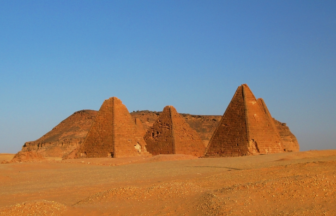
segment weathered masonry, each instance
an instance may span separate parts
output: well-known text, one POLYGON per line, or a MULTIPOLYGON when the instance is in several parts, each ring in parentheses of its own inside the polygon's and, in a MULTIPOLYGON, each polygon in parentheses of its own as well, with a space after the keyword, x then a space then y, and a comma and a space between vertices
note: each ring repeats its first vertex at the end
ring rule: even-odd
POLYGON ((83 144, 79 148, 76 154, 76 158, 85 157, 111 157, 115 158, 126 157, 130 157, 142 155, 148 155, 146 148, 146 144, 143 138, 143 129, 139 128, 129 113, 125 105, 115 96, 104 101, 98 113, 94 122, 89 131, 83 144))
POLYGON ((238 156, 284 152, 286 150, 282 144, 282 141, 277 128, 271 115, 263 99, 259 99, 257 100, 247 85, 245 84, 239 86, 225 112, 208 145, 205 156, 209 157, 214 156, 238 156))
POLYGON ((147 132, 144 137, 147 144, 147 151, 154 155, 163 154, 182 154, 191 155, 199 157, 203 156, 205 151, 205 147, 200 137, 197 132, 190 127, 181 116, 177 113, 176 109, 172 106, 166 106, 163 111, 153 125, 147 132))

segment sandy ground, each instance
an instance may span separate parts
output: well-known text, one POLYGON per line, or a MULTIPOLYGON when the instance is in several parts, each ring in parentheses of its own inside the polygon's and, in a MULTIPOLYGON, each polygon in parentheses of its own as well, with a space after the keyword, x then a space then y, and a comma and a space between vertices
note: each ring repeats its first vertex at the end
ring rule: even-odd
MULTIPOLYGON (((326 151, 313 151, 229 158, 198 158, 182 155, 162 155, 150 158, 94 159, 61 160, 57 158, 50 158, 46 161, 37 162, 0 164, 0 215, 336 215, 336 149, 326 151)), ((14 155, 0 154, 0 161, 9 160, 14 155)))
POLYGON ((12 159, 14 156, 14 154, 2 153, 0 153, 0 162, 4 161, 8 161, 12 159))

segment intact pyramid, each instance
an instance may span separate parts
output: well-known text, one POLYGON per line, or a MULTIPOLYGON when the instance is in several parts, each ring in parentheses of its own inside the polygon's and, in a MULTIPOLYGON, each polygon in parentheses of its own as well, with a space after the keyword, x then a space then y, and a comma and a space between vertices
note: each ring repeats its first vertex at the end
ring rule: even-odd
POLYGON ((143 138, 143 131, 137 126, 126 108, 118 98, 113 97, 104 101, 87 135, 83 144, 79 148, 76 154, 76 157, 114 157, 112 158, 130 157, 142 155, 147 155, 146 144, 143 138))
POLYGON ((212 156, 239 156, 259 154, 276 153, 285 151, 281 143, 281 139, 272 117, 263 99, 256 99, 249 87, 245 83, 244 85, 239 86, 225 112, 208 145, 205 156, 211 157, 212 156))
POLYGON ((154 155, 163 154, 182 154, 191 155, 199 157, 203 156, 205 151, 205 147, 200 137, 197 132, 190 127, 181 116, 177 113, 176 109, 172 106, 166 106, 163 110, 158 119, 156 120, 151 128, 149 128, 144 137, 147 144, 147 148, 148 152, 154 155))

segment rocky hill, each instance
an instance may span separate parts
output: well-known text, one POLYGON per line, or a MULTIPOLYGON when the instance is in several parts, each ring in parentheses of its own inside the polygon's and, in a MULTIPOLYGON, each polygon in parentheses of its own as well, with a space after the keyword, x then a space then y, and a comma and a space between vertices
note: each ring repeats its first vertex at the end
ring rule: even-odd
MULTIPOLYGON (((76 112, 64 120, 50 131, 37 140, 25 143, 22 149, 23 152, 28 151, 35 151, 45 157, 62 157, 68 154, 84 142, 84 140, 98 112, 93 110, 82 110, 76 112)), ((219 115, 201 115, 181 114, 182 116, 190 126, 192 128, 198 132, 202 139, 206 147, 221 118, 219 115)), ((282 141, 285 145, 288 151, 299 151, 299 145, 295 136, 291 132, 287 125, 274 119, 276 125, 279 131, 282 141)), ((162 112, 148 111, 138 111, 130 113, 133 118, 139 118, 143 126, 145 132, 150 127, 151 127, 160 114, 162 112)))
POLYGON ((74 113, 70 116, 64 120, 50 131, 35 141, 25 143, 21 151, 35 151, 39 153, 45 157, 61 157, 66 154, 72 151, 80 145, 82 144, 96 116, 97 111, 91 110, 82 110, 74 113))

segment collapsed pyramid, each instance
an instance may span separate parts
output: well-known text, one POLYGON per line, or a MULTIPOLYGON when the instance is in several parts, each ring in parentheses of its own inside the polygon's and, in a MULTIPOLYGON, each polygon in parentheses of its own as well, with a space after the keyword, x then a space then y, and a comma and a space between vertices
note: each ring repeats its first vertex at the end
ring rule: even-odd
POLYGON ((142 155, 148 155, 146 148, 146 144, 143 138, 143 132, 132 118, 127 109, 117 97, 113 97, 104 101, 87 135, 83 144, 79 148, 76 154, 76 158, 85 157, 114 157, 112 158, 130 157, 142 155))
POLYGON ((284 152, 280 137, 270 113, 267 108, 262 98, 257 100, 247 85, 244 84, 238 87, 220 122, 208 144, 205 156, 211 157, 212 156, 238 156, 273 153, 284 152))
POLYGON ((205 147, 202 141, 197 132, 190 127, 181 116, 177 113, 176 109, 172 106, 166 106, 163 111, 155 122, 151 128, 149 128, 144 137, 147 144, 147 148, 148 152, 154 155, 163 154, 182 154, 191 155, 195 156, 200 157, 204 155, 205 147))

